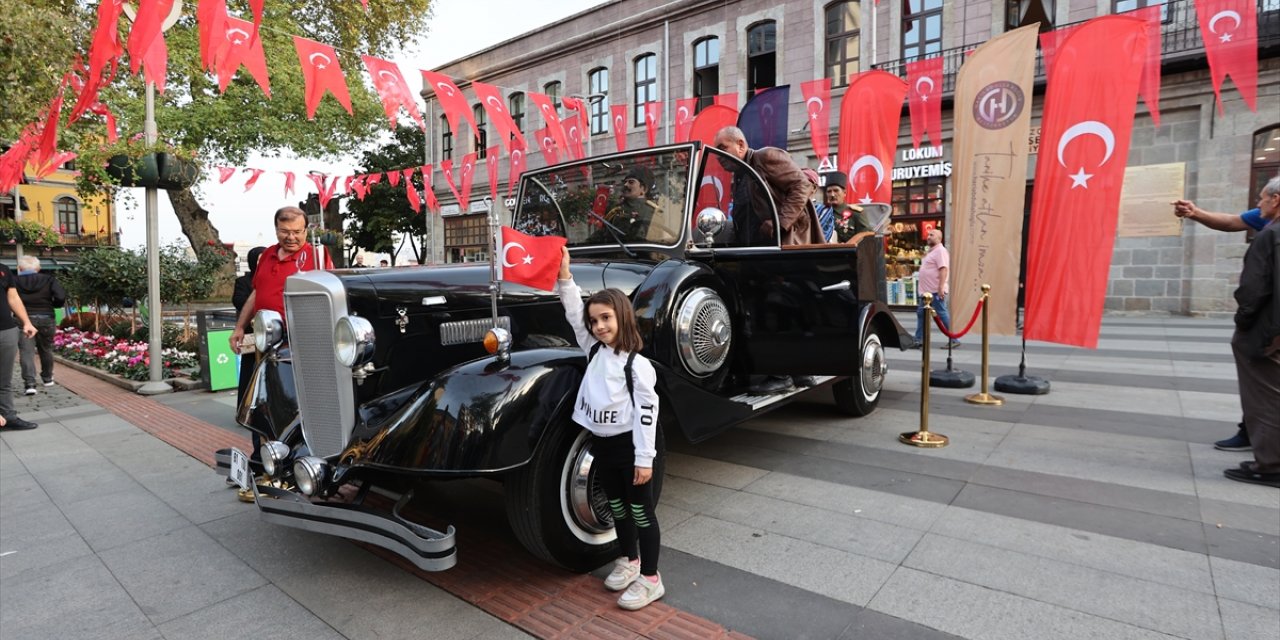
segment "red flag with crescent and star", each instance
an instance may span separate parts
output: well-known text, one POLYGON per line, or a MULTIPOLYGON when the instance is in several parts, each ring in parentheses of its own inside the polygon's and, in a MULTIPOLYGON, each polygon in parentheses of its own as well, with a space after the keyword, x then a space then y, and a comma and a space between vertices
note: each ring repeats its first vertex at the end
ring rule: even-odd
POLYGON ((253 188, 262 174, 266 170, 255 168, 245 168, 244 171, 249 172, 251 176, 245 181, 244 188, 245 192, 247 192, 253 188))
POLYGON ((801 84, 802 95, 805 99, 806 110, 811 139, 815 154, 820 159, 826 159, 829 154, 829 110, 831 78, 822 78, 816 80, 808 81, 801 84))
POLYGON ((1036 169, 1027 252, 1025 338, 1096 348, 1115 239, 1120 198, 1146 48, 1147 28, 1144 19, 1122 16, 1106 16, 1086 22, 1059 44, 1047 85, 1039 158, 1036 169))
POLYGON ((251 36, 252 24, 246 21, 224 15, 222 26, 223 39, 215 42, 215 70, 219 80, 219 90, 224 93, 232 78, 242 64, 249 72, 269 100, 271 95, 267 65, 261 39, 251 36))
POLYGON ((421 170, 424 184, 423 193, 428 211, 434 212, 438 212, 440 208, 439 203, 434 193, 433 184, 433 164, 427 164, 422 166, 421 170))
POLYGON ((690 134, 696 114, 697 98, 684 98, 676 100, 675 137, 674 141, 678 143, 690 140, 690 134))
POLYGON ((479 82, 473 82, 471 86, 489 117, 490 121, 494 123, 500 138, 509 153, 513 147, 514 142, 518 139, 523 146, 524 141, 523 134, 515 124, 507 105, 502 96, 500 89, 494 86, 479 82))
POLYGON ((326 91, 331 92, 349 114, 353 113, 351 100, 345 80, 336 52, 331 46, 295 35, 293 39, 300 62, 304 80, 306 108, 309 120, 314 120, 314 115, 319 103, 326 91))
POLYGON ((647 134, 648 146, 651 147, 655 146, 657 137, 660 103, 652 100, 644 105, 646 129, 647 134))
POLYGON ((97 12, 97 22, 91 43, 85 82, 71 111, 68 124, 75 122, 86 110, 90 110, 98 101, 99 89, 115 77, 119 56, 125 51, 119 37, 118 22, 123 10, 123 0, 103 0, 99 5, 97 12))
POLYGON ((126 46, 130 57, 130 69, 136 75, 145 62, 147 68, 144 76, 146 80, 154 83, 158 91, 163 92, 165 69, 167 65, 167 47, 165 46, 162 26, 172 9, 174 0, 139 0, 134 21, 130 30, 126 46))
POLYGON ((521 233, 510 227, 502 226, 500 232, 500 251, 495 261, 499 280, 519 284, 546 291, 554 290, 558 276, 562 257, 562 248, 568 243, 565 237, 556 235, 542 236, 532 236, 521 233))
POLYGON ((500 147, 496 145, 488 148, 486 152, 486 162, 489 185, 490 185, 490 196, 495 206, 497 206, 498 196, 500 147))
POLYGON ((561 97, 561 103, 565 109, 575 111, 585 119, 588 116, 585 102, 581 99, 569 96, 561 97))
MULTIPOLYGON (((202 62, 202 68, 208 71, 212 71, 216 69, 219 35, 225 32, 225 22, 228 16, 226 0, 199 0, 196 13, 199 38, 199 46, 202 62)), ((103 5, 110 4, 103 1, 103 5)))
POLYGON ((913 148, 919 149, 923 135, 927 133, 931 145, 938 146, 942 145, 941 132, 942 128, 941 121, 942 114, 941 101, 943 74, 942 56, 936 56, 925 59, 906 63, 908 92, 908 99, 913 148))
POLYGON ((398 171, 391 171, 386 173, 388 184, 392 187, 399 186, 401 175, 398 171))
POLYGON ((515 186, 525 169, 527 162, 526 156, 527 152, 527 141, 522 138, 513 144, 509 153, 510 159, 508 190, 507 196, 509 197, 513 194, 515 186))
POLYGON ((476 153, 472 152, 463 156, 460 169, 459 200, 462 211, 469 211, 469 200, 475 172, 476 153))
POLYGON ((456 182, 453 173, 453 163, 452 159, 444 159, 440 161, 440 169, 445 179, 446 184, 454 196, 456 201, 461 202, 461 196, 457 188, 456 182))
POLYGON ((848 176, 847 200, 851 203, 868 204, 873 202, 889 203, 891 199, 893 162, 896 151, 902 103, 907 91, 907 82, 891 73, 876 70, 858 73, 848 87, 842 99, 838 153, 839 170, 848 176))
POLYGON ((1231 77, 1250 111, 1256 112, 1258 74, 1257 3, 1253 0, 1196 0, 1195 6, 1209 64, 1214 91, 1221 116, 1224 107, 1220 90, 1226 77, 1231 77))
POLYGON ((425 131, 426 125, 413 96, 398 66, 393 62, 367 55, 361 55, 362 59, 384 108, 392 129, 396 129, 398 109, 403 108, 418 123, 420 128, 425 131))
POLYGON ((548 127, 537 130, 534 134, 547 166, 559 163, 559 157, 558 144, 548 127))
POLYGON ((453 133, 457 135, 460 131, 460 121, 464 120, 470 124, 472 132, 478 131, 470 106, 466 98, 450 77, 433 71, 421 70, 425 86, 433 90, 444 112, 453 133))
MULTIPOLYGON (((717 207, 732 218, 732 173, 717 161, 704 162, 704 171, 699 183, 696 199, 695 212, 707 207, 717 207)), ((690 131, 690 139, 699 141, 708 146, 712 146, 717 132, 724 127, 736 125, 738 116, 737 111, 731 107, 720 105, 711 105, 701 111, 696 117, 690 131)))
MULTIPOLYGON (((544 94, 535 92, 528 92, 527 96, 538 110, 546 124, 545 131, 550 134, 559 149, 567 149, 567 142, 564 129, 556 107, 552 103, 550 97, 544 94)), ((546 145, 540 142, 539 146, 543 148, 545 154, 546 145)))
POLYGON ((421 213, 421 200, 417 190, 412 181, 413 174, 417 169, 415 166, 401 170, 406 191, 406 196, 412 210, 416 213, 421 213))
POLYGON ((567 148, 570 158, 576 160, 585 158, 584 137, 584 120, 582 114, 578 113, 573 116, 565 119, 562 122, 568 144, 567 148))
POLYGON ((615 104, 610 107, 613 130, 618 153, 626 150, 627 123, 628 105, 622 104, 615 104))

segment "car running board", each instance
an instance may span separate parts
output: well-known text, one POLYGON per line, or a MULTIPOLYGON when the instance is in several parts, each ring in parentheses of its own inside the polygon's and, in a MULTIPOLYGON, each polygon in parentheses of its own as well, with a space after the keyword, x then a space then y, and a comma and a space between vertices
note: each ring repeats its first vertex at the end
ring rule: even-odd
POLYGON ((731 398, 732 401, 748 405, 754 412, 763 408, 782 401, 812 388, 826 383, 836 378, 836 376, 814 376, 815 384, 809 387, 797 387, 791 391, 764 395, 749 393, 740 394, 731 398))

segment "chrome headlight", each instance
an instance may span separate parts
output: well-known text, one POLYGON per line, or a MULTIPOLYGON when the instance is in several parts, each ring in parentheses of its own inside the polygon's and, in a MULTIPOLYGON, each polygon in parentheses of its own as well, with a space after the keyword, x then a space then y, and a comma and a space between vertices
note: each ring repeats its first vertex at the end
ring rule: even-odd
POLYGON ((335 329, 335 346, 336 358, 341 365, 347 367, 360 366, 370 361, 374 354, 374 332, 371 323, 365 319, 357 316, 344 316, 337 323, 335 329))
POLYGON ((296 460, 293 466, 294 480, 299 491, 308 496, 316 496, 327 480, 328 470, 328 465, 323 459, 312 456, 307 456, 296 460))
POLYGON ((264 353, 269 349, 280 344, 283 338, 283 319, 279 313, 271 310, 257 311, 253 319, 253 331, 256 349, 260 353, 264 353))
POLYGON ((266 474, 273 477, 278 477, 278 472, 284 470, 283 463, 288 457, 291 451, 290 447, 286 444, 280 441, 270 441, 263 444, 260 449, 260 455, 266 474))

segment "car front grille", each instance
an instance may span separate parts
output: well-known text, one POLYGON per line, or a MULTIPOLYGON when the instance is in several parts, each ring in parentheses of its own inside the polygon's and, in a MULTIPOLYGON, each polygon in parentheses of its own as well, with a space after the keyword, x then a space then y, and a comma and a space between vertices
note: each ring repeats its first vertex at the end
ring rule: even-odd
POLYGON ((337 362, 334 347, 334 327, 338 317, 347 314, 345 290, 340 279, 330 273, 321 271, 291 276, 286 283, 287 330, 298 404, 301 415, 303 435, 313 455, 327 457, 339 454, 347 442, 354 424, 355 407, 351 371, 337 362))

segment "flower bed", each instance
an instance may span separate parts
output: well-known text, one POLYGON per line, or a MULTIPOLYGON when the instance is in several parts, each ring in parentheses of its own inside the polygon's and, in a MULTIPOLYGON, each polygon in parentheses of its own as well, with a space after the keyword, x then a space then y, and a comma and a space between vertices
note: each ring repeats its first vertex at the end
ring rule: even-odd
MULTIPOLYGON (((54 352, 65 359, 87 365, 103 371, 117 375, 128 380, 145 381, 149 379, 150 360, 147 343, 125 340, 89 331, 83 331, 70 327, 58 328, 54 341, 54 352)), ((191 372, 198 372, 199 364, 196 353, 166 347, 163 351, 164 365, 163 369, 165 378, 187 377, 191 372)))

